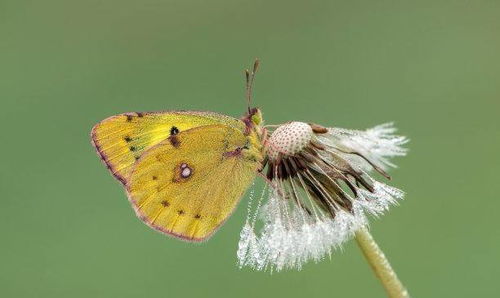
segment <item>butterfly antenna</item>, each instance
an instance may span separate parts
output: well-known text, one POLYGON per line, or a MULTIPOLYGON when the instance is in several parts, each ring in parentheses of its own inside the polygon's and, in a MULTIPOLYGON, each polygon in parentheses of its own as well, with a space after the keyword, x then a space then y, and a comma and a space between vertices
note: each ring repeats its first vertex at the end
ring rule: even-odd
POLYGON ((258 58, 256 58, 254 63, 253 68, 251 72, 247 69, 245 70, 246 86, 246 97, 248 109, 249 114, 251 109, 250 105, 251 105, 252 92, 254 81, 255 75, 258 69, 260 62, 258 58))

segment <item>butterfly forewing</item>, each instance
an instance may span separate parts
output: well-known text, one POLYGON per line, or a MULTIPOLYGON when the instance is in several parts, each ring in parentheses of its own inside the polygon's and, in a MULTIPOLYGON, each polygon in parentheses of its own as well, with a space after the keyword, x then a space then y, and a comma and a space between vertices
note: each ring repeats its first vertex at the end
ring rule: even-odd
POLYGON ((242 123, 237 119, 215 113, 203 112, 181 111, 177 112, 130 113, 128 113, 114 116, 106 119, 94 126, 91 134, 93 143, 101 158, 113 174, 122 184, 126 184, 128 178, 133 164, 137 161, 146 150, 166 139, 171 135, 175 135, 183 131, 196 127, 215 124, 224 124, 238 129, 242 129, 242 123))

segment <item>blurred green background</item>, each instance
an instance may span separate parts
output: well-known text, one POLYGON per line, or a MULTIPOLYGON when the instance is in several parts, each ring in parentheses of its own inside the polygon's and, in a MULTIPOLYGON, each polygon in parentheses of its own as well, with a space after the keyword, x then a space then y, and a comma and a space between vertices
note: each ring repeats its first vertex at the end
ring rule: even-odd
POLYGON ((403 134, 411 137, 409 156, 398 159, 391 184, 407 191, 407 199, 380 219, 372 221, 372 232, 414 297, 498 297, 500 268, 500 236, 497 217, 500 209, 498 173, 500 142, 500 1, 324 1, 158 0, 14 1, 0 0, 0 122, 1 126, 0 297, 384 297, 384 293, 353 241, 329 260, 305 266, 302 271, 271 274, 236 268, 236 247, 246 211, 243 206, 210 241, 197 246, 168 238, 144 226, 134 215, 122 189, 102 165, 88 139, 91 126, 108 116, 123 112, 174 109, 210 110, 239 117, 244 111, 242 68, 249 67, 256 56, 263 62, 256 84, 255 104, 262 108, 267 123, 275 124, 291 120, 307 120, 331 126, 362 128, 393 120, 403 134))

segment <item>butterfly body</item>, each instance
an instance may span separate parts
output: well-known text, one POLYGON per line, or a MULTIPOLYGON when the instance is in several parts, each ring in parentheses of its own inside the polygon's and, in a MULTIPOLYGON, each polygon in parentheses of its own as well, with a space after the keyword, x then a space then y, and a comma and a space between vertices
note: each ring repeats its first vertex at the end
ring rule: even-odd
POLYGON ((115 177, 125 186, 130 200, 139 218, 156 230, 190 241, 200 241, 208 238, 227 219, 254 178, 264 159, 264 129, 260 126, 261 119, 260 110, 254 109, 240 119, 214 113, 185 111, 142 113, 127 113, 107 118, 95 126, 92 131, 92 141, 101 158, 115 177))

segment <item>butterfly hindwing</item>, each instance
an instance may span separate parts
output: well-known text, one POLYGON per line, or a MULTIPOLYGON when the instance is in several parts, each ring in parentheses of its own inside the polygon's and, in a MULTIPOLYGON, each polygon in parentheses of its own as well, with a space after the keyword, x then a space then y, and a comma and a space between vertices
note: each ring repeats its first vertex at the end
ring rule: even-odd
POLYGON ((241 127, 241 121, 230 117, 214 113, 204 112, 178 111, 173 112, 133 113, 127 113, 113 116, 102 121, 93 127, 91 135, 93 143, 101 158, 113 174, 122 184, 126 184, 132 166, 147 149, 159 143, 170 136, 192 128, 207 125, 222 123, 234 127, 241 127))
POLYGON ((146 151, 134 166, 127 185, 129 198, 135 209, 138 216, 151 227, 168 234, 191 241, 200 241, 209 237, 227 218, 233 211, 239 200, 254 178, 256 170, 259 166, 261 157, 257 156, 250 158, 241 151, 248 143, 248 139, 240 130, 232 128, 226 125, 209 125, 188 130, 172 136, 146 151))

